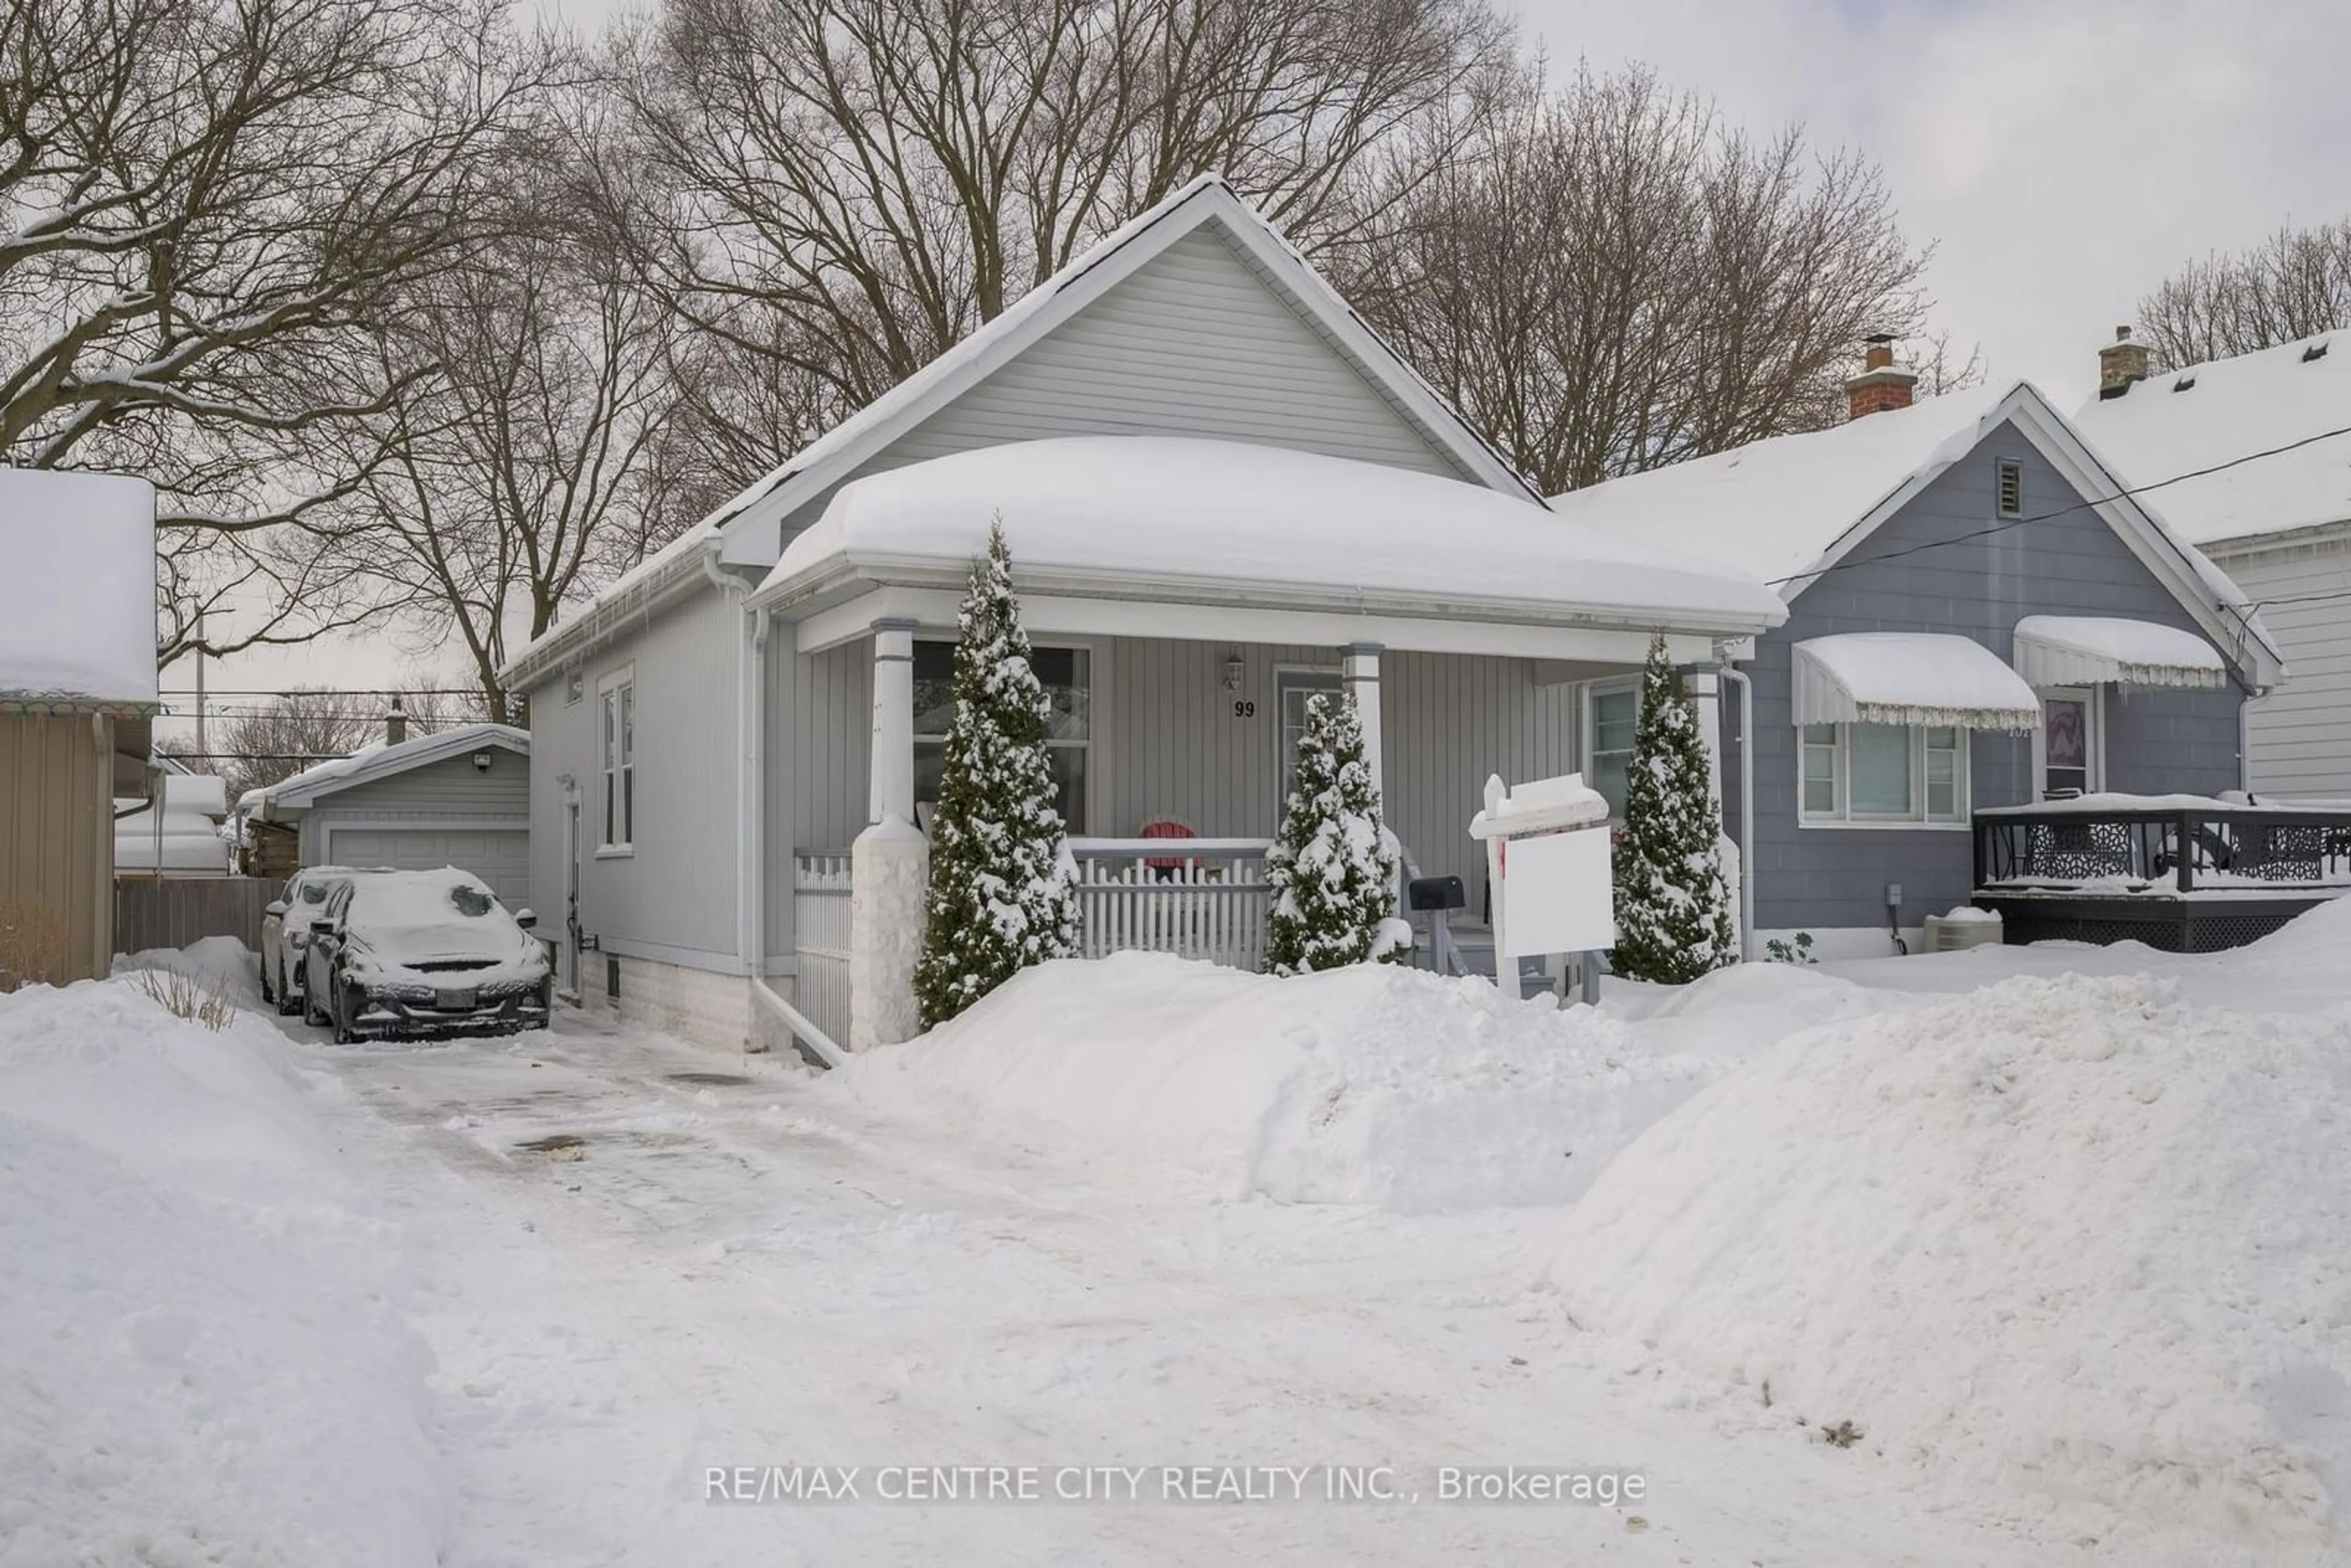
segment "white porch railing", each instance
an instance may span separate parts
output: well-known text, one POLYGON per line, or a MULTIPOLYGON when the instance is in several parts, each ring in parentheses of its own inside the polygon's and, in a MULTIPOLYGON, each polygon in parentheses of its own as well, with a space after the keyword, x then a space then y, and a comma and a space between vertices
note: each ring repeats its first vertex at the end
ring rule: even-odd
POLYGON ((846 1041, 850 1030, 852 858, 848 852, 799 851, 795 853, 794 918, 799 959, 793 1005, 835 1041, 846 1041))
POLYGON ((1080 873, 1081 954, 1091 958, 1123 950, 1165 952, 1254 971, 1263 967, 1269 899, 1263 866, 1271 841, 1260 839, 1079 839, 1069 841, 1080 873))

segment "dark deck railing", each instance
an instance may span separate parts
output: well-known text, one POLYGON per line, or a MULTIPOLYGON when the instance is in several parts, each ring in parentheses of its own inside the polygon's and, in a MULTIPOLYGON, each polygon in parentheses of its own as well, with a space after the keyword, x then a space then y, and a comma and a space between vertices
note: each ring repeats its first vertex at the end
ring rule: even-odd
POLYGON ((2351 809, 2257 805, 2095 807, 2053 800, 2038 807, 1994 809, 1978 812, 1973 818, 1974 883, 1980 892, 2048 888, 2095 893, 2190 892, 2222 888, 2278 891, 2351 887, 2351 809))

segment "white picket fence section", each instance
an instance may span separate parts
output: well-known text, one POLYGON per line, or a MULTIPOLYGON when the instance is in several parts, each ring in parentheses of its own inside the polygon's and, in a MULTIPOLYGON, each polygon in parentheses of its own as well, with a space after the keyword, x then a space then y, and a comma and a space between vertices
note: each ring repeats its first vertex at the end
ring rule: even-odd
POLYGON ((834 1041, 846 1041, 850 1033, 852 857, 846 852, 800 852, 795 854, 794 915, 799 963, 793 1004, 834 1041))
POLYGON ((1269 900, 1263 865, 1271 841, 1254 839, 1071 839, 1070 846, 1078 866, 1082 956, 1092 958, 1123 950, 1163 952, 1254 971, 1263 967, 1269 900))

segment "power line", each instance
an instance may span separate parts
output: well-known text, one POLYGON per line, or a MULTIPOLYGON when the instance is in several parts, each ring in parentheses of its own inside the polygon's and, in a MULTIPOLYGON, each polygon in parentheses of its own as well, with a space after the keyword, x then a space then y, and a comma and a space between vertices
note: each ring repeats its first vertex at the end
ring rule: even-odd
POLYGON ((2169 486, 2226 471, 2249 463, 2282 455, 2324 440, 2351 434, 2350 425, 2312 434, 2278 446, 2245 454, 2225 461, 2138 486, 2120 489, 2105 497, 2086 498, 2045 513, 2003 520, 1982 528, 1945 538, 1926 541, 1857 560, 1852 559, 1770 580, 1767 586, 1781 587, 1801 580, 1812 582, 1834 572, 1883 563, 1933 549, 1971 541, 2095 507, 2115 500, 2140 496, 2169 486))

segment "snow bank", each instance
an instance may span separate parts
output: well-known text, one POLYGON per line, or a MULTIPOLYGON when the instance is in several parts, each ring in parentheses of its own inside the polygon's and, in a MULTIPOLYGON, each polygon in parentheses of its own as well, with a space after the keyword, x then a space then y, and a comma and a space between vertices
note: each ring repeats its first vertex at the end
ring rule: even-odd
POLYGON ((2351 1019, 2335 1013, 2256 1018, 2183 1004, 2174 980, 2142 977, 2025 978, 1797 1035, 1727 1076, 1649 1131, 1607 1169, 1571 1218, 1551 1275, 1576 1322, 1632 1334, 1747 1386, 1815 1427, 1852 1421, 1867 1448, 1914 1471, 1948 1499, 2141 1563, 2343 1562, 2351 1536, 2351 1019))
MULTIPOLYGON (((0 997, 0 1566, 71 1563, 401 1566, 435 1563, 451 1522, 451 1498, 426 1432, 423 1379, 428 1354, 400 1320, 398 1250, 364 1207, 285 1060, 287 1044, 265 1020, 247 1015, 220 1034, 180 1021, 122 979, 0 997)), ((191 959, 198 971, 231 961, 231 943, 191 959)))
POLYGON ((1720 1071, 1738 1031, 1717 1023, 1700 1029, 1709 1051, 1656 1052, 1622 1019, 1593 1010, 1507 999, 1489 982, 1376 965, 1281 980, 1163 956, 1124 953, 1103 960, 1053 963, 1024 973, 963 1017, 909 1044, 868 1053, 827 1078, 820 1090, 947 1120, 961 1133, 1016 1142, 1153 1179, 1196 1178, 1223 1197, 1259 1194, 1282 1201, 1374 1205, 1405 1212, 1571 1201, 1634 1135, 1720 1071))

